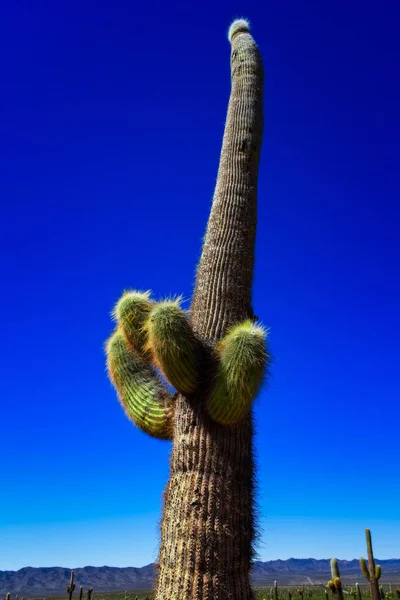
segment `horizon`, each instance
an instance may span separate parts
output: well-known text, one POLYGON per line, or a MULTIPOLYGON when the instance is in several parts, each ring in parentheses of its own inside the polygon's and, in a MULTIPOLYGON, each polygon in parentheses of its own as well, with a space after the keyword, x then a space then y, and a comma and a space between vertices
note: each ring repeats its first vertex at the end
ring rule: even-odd
MULTIPOLYGON (((61 565, 57 565, 34 567, 28 565, 15 570, 10 569, 4 570, 0 569, 0 572, 17 572, 21 570, 34 568, 41 569, 62 569, 73 570, 89 568, 109 568, 124 569, 133 568, 138 569, 150 566, 156 563, 149 563, 140 567, 133 565, 118 566, 106 564, 102 565, 98 565, 88 564, 83 566, 67 567, 61 565)), ((330 561, 331 558, 316 559, 313 557, 291 557, 287 559, 279 559, 262 561, 258 560, 254 560, 254 563, 260 563, 279 562, 277 561, 285 562, 292 560, 319 560, 330 561)), ((392 561, 400 561, 400 558, 383 559, 375 557, 375 561, 385 562, 392 561)), ((338 562, 347 562, 360 561, 356 558, 349 560, 337 558, 338 562)))
POLYGON ((0 395, 4 400, 2 442, 4 458, 0 488, 0 570, 18 570, 28 564, 151 564, 157 557, 163 491, 168 477, 171 443, 148 438, 126 419, 105 372, 104 343, 114 327, 109 314, 124 289, 152 289, 156 298, 181 294, 189 300, 214 189, 230 88, 228 26, 237 15, 248 16, 265 64, 265 128, 258 191, 258 221, 253 309, 268 328, 273 361, 271 379, 254 404, 259 542, 256 547, 261 561, 296 555, 365 556, 365 526, 371 529, 375 556, 400 555, 400 450, 396 427, 399 416, 400 261, 399 226, 400 84, 395 76, 400 62, 400 46, 397 28, 400 5, 336 2, 334 6, 308 1, 263 6, 257 1, 232 2, 134 6, 123 0, 107 5, 42 0, 31 7, 18 0, 3 8, 1 45, 7 60, 1 65, 3 130, 1 191, 4 199, 2 226, 2 335, 0 395))

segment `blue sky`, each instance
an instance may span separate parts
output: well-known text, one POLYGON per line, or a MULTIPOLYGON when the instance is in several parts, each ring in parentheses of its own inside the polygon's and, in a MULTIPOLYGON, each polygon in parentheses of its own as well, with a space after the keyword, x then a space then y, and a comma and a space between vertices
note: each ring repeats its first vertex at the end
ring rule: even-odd
POLYGON ((162 494, 168 475, 169 443, 149 439, 126 420, 105 374, 103 343, 112 328, 109 312, 124 288, 152 289, 157 297, 178 293, 190 297, 215 181, 230 85, 227 27, 236 16, 248 16, 265 62, 265 132, 259 183, 259 218, 254 293, 255 312, 270 329, 270 345, 275 358, 270 386, 256 402, 259 521, 263 531, 258 558, 322 557, 355 558, 364 552, 364 527, 371 527, 378 558, 400 557, 399 398, 400 277, 399 82, 398 3, 361 2, 237 2, 148 3, 71 1, 30 3, 17 0, 1 7, 1 189, 2 205, 0 242, 2 259, 0 394, 3 402, 0 517, 0 569, 17 569, 24 566, 145 565, 156 558, 162 494))

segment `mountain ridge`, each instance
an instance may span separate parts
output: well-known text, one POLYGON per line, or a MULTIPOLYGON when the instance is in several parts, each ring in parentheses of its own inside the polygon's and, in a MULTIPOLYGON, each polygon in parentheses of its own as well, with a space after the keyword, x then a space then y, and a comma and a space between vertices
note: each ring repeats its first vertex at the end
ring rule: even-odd
MULTIPOLYGON (((14 571, 8 570, 0 572, 0 593, 3 597, 7 592, 27 596, 47 596, 64 594, 70 577, 71 570, 74 570, 76 585, 84 588, 93 587, 95 592, 108 592, 130 590, 151 589, 156 573, 156 565, 152 563, 141 567, 110 567, 105 565, 100 567, 88 566, 71 569, 62 567, 27 567, 14 571)), ((321 559, 307 558, 303 559, 292 558, 284 560, 255 561, 252 570, 252 585, 271 585, 275 579, 282 585, 298 585, 304 583, 326 584, 330 576, 330 559, 321 559)), ((354 584, 357 580, 361 584, 367 584, 361 572, 358 559, 339 560, 339 564, 342 578, 345 584, 354 584)), ((400 583, 400 559, 375 559, 382 567, 382 576, 381 583, 400 583)))

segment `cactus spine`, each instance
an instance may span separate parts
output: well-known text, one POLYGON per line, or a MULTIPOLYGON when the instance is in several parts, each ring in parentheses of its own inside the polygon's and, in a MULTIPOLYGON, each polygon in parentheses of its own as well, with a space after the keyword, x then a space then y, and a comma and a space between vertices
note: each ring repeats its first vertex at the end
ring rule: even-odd
POLYGON ((168 389, 164 386, 152 367, 139 356, 129 348, 122 330, 118 328, 109 339, 106 347, 108 372, 111 380, 115 386, 121 403, 127 415, 137 426, 150 435, 162 439, 172 439, 172 431, 173 399, 168 389))
POLYGON ((360 566, 365 578, 369 581, 371 594, 371 600, 381 600, 381 596, 379 588, 379 580, 381 576, 381 569, 380 565, 375 565, 375 562, 373 554, 372 542, 371 533, 369 529, 365 529, 366 537, 368 560, 368 567, 364 558, 360 558, 360 566))
POLYGON ((338 562, 336 558, 332 558, 330 562, 331 572, 331 579, 328 583, 329 588, 338 600, 343 600, 343 596, 342 583, 340 575, 339 567, 338 562))
POLYGON ((249 575, 253 555, 254 527, 253 493, 254 485, 252 402, 260 386, 269 355, 266 349, 266 331, 254 322, 251 300, 257 208, 257 178, 263 126, 262 103, 263 71, 260 53, 249 31, 248 21, 241 19, 234 22, 230 28, 232 85, 216 187, 196 279, 195 288, 189 312, 183 311, 179 301, 154 302, 148 293, 130 291, 124 294, 114 311, 118 327, 106 347, 109 374, 124 408, 136 425, 149 434, 161 438, 172 438, 171 472, 165 495, 155 600, 213 600, 218 598, 253 599, 249 575), (155 368, 162 373, 177 393, 173 398, 157 378, 155 368))
POLYGON ((199 364, 201 357, 201 345, 197 340, 190 326, 187 314, 181 310, 179 299, 174 301, 167 301, 156 304, 144 326, 148 336, 146 348, 152 355, 153 362, 163 373, 171 385, 178 391, 184 394, 191 394, 195 392, 199 384, 199 364))
POLYGON ((206 409, 209 415, 216 421, 224 425, 232 425, 240 422, 248 413, 251 402, 257 394, 263 378, 267 356, 265 346, 266 330, 262 327, 254 324, 249 320, 241 324, 233 326, 227 333, 217 347, 219 357, 217 374, 206 403, 206 409))

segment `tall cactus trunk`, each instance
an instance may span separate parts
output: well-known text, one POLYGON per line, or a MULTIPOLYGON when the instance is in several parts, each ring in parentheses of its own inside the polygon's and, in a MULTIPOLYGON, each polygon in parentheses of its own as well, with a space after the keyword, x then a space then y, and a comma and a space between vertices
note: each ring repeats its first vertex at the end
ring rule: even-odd
POLYGON ((376 576, 376 568, 375 561, 373 553, 371 533, 369 529, 366 529, 366 538, 368 561, 368 567, 370 575, 369 583, 370 581, 371 599, 374 600, 381 600, 381 595, 379 587, 379 582, 376 576))
MULTIPOLYGON (((165 501, 161 532, 158 576, 155 596, 156 600, 221 600, 225 599, 248 600, 252 598, 249 575, 254 541, 254 488, 253 437, 251 412, 240 424, 226 427, 213 421, 204 410, 205 397, 203 392, 192 396, 178 395, 175 406, 173 443, 170 478, 165 493, 165 501)), ((262 95, 263 75, 261 59, 246 22, 238 21, 230 29, 232 86, 216 188, 196 280, 195 290, 190 315, 193 330, 211 345, 219 341, 230 326, 252 316, 251 298, 256 220, 257 177, 263 125, 262 110, 262 95)))

